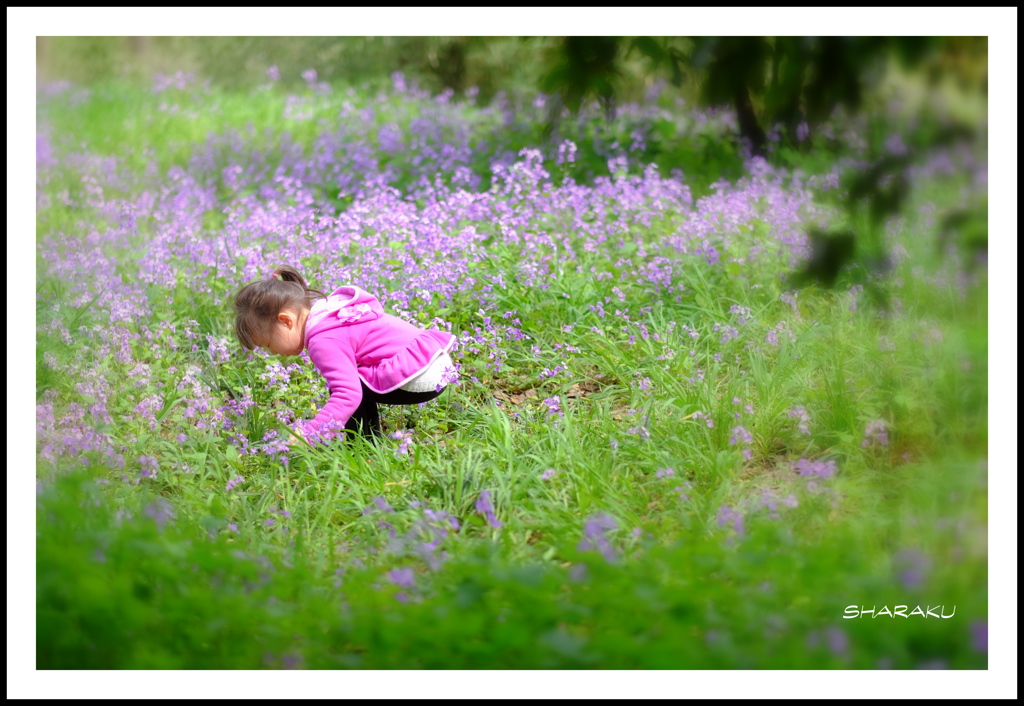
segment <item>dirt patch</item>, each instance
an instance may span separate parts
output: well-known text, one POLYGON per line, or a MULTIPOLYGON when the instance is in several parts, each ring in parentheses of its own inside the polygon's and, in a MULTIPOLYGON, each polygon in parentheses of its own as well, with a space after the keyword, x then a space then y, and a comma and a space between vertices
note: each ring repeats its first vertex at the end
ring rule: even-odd
POLYGON ((747 481, 756 479, 761 480, 770 485, 777 485, 792 481, 798 477, 796 472, 789 466, 782 464, 778 464, 768 467, 759 465, 744 468, 737 478, 742 481, 747 481))
POLYGON ((587 380, 582 382, 574 384, 566 394, 566 397, 572 399, 579 399, 593 394, 601 390, 602 386, 597 381, 587 380))
MULTIPOLYGON (((498 389, 493 391, 493 397, 502 402, 515 406, 520 406, 532 400, 536 401, 540 400, 542 393, 546 398, 549 393, 536 389, 498 389)), ((595 380, 586 380, 572 385, 565 395, 566 399, 577 400, 585 398, 603 389, 601 383, 595 380)))
POLYGON ((523 404, 528 400, 534 400, 539 399, 539 395, 535 389, 530 389, 517 393, 509 394, 500 390, 495 390, 493 393, 494 398, 506 403, 518 406, 523 404))

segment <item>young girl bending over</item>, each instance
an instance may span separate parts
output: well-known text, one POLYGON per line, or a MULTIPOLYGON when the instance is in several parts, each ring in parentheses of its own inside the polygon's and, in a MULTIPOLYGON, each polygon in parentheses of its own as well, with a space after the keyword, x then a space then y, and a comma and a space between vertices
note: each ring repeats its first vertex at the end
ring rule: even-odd
POLYGON ((236 294, 236 336, 246 349, 264 348, 277 355, 292 356, 307 350, 310 359, 327 381, 331 398, 316 417, 300 428, 305 439, 316 438, 323 424, 334 422, 331 426, 372 438, 382 435, 377 403, 398 405, 423 403, 439 396, 455 366, 447 353, 456 340, 452 334, 434 329, 425 330, 387 313, 376 298, 356 286, 342 286, 329 295, 309 288, 297 269, 281 265, 268 279, 247 284, 236 294))

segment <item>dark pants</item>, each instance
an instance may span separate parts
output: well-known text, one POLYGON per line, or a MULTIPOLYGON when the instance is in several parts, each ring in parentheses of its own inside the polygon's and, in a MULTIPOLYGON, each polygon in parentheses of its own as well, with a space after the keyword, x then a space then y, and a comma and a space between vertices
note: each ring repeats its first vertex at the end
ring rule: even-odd
POLYGON ((344 428, 352 434, 359 434, 371 440, 383 436, 377 404, 400 405, 407 405, 424 403, 436 398, 444 391, 416 392, 411 392, 399 389, 385 394, 379 394, 369 389, 366 385, 362 384, 362 399, 359 406, 344 428))

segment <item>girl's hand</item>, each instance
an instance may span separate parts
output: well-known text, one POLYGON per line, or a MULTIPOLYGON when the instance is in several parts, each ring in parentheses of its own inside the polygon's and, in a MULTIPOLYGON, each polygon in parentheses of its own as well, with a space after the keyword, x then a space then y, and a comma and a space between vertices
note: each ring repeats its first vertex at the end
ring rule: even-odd
POLYGON ((289 436, 288 443, 290 447, 303 446, 309 446, 309 442, 305 440, 304 436, 301 429, 294 429, 295 434, 289 436))

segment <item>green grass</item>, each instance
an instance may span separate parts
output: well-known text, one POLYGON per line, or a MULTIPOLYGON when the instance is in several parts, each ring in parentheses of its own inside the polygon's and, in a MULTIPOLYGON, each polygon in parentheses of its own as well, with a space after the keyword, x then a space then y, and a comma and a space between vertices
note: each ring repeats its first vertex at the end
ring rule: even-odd
MULTIPOLYGON (((75 283, 42 274, 37 289, 37 400, 50 400, 57 416, 92 401, 76 388, 84 360, 111 385, 106 433, 125 470, 87 451, 81 463, 39 456, 37 474, 47 485, 37 500, 37 667, 41 669, 724 669, 913 669, 937 661, 952 669, 986 669, 988 656, 972 647, 972 624, 987 621, 987 293, 986 280, 960 290, 953 265, 934 254, 934 232, 916 215, 919 204, 952 199, 958 184, 935 182, 914 191, 899 242, 907 252, 890 276, 870 283, 854 309, 848 292, 856 273, 834 290, 806 287, 789 307, 777 264, 686 268, 674 283, 680 298, 624 279, 609 252, 551 255, 558 283, 545 291, 516 280, 524 250, 494 235, 474 277, 504 274, 509 286, 494 297, 496 330, 485 330, 474 295, 418 312, 424 322, 441 315, 461 334, 481 329, 480 353, 460 352, 464 382, 424 408, 383 408, 388 430, 415 429, 408 455, 397 455, 395 440, 297 450, 286 465, 277 457, 242 455, 219 431, 195 425, 209 413, 185 416, 195 389, 222 404, 249 389, 256 404, 241 417, 237 433, 256 443, 277 426, 273 412, 287 407, 306 417, 326 399, 317 371, 301 364, 286 387, 265 385, 266 359, 233 351, 225 361, 210 357, 204 338, 229 332, 229 314, 210 294, 150 287, 153 318, 114 325, 87 305, 69 306, 75 283), (842 619, 852 605, 956 605, 956 619, 842 619), (606 533, 611 559, 581 545, 587 522, 604 512, 617 521, 606 533), (811 486, 792 469, 798 459, 836 462, 836 477, 811 486), (751 309, 739 337, 721 343, 714 325, 733 321, 732 305, 751 309), (928 563, 920 583, 900 578, 908 549, 928 563), (723 506, 747 508, 742 534, 720 520, 723 506), (153 429, 136 411, 141 400, 162 395, 153 429), (729 438, 736 423, 752 433, 749 461, 729 438), (888 444, 871 444, 864 430, 875 419, 887 424, 888 444), (124 333, 132 362, 97 342, 124 333), (476 505, 487 490, 501 527, 491 526, 476 505), (392 586, 388 571, 412 569, 413 587, 392 586), (157 458, 157 476, 140 480, 138 458, 157 458), (789 412, 800 405, 811 419, 806 435, 789 412), (564 417, 550 416, 543 400, 558 396, 564 417), (445 560, 429 558, 420 545, 434 539, 445 560), (504 312, 513 312, 524 339, 513 339, 504 312), (425 509, 459 518, 458 528, 425 514, 425 509), (505 356, 501 370, 488 365, 491 350, 505 356), (150 367, 144 378, 131 371, 140 361, 150 367), (768 491, 778 508, 758 506, 768 491), (175 517, 158 520, 163 501, 175 517), (765 341, 779 323, 778 346, 765 341), (195 382, 176 389, 190 368, 195 382), (614 276, 597 280, 590 267, 614 276)), ((216 93, 184 105, 199 117, 168 116, 158 105, 167 99, 109 85, 80 107, 51 103, 38 112, 61 155, 82 141, 93 154, 117 154, 128 185, 153 160, 158 174, 187 165, 198 144, 235 129, 252 150, 309 144, 319 129, 315 120, 280 123, 284 96, 216 93)), ((38 211, 40 241, 101 217, 58 205, 38 211)), ((686 146, 709 183, 729 173, 729 151, 698 142, 686 146)), ((652 258, 667 251, 672 215, 631 232, 652 258)), ((44 187, 50 197, 82 183, 70 169, 44 187)), ((155 224, 141 223, 134 247, 144 248, 155 224)), ((120 252, 119 272, 130 278, 135 260, 120 252)), ((741 249, 760 235, 746 232, 734 242, 741 249)))

